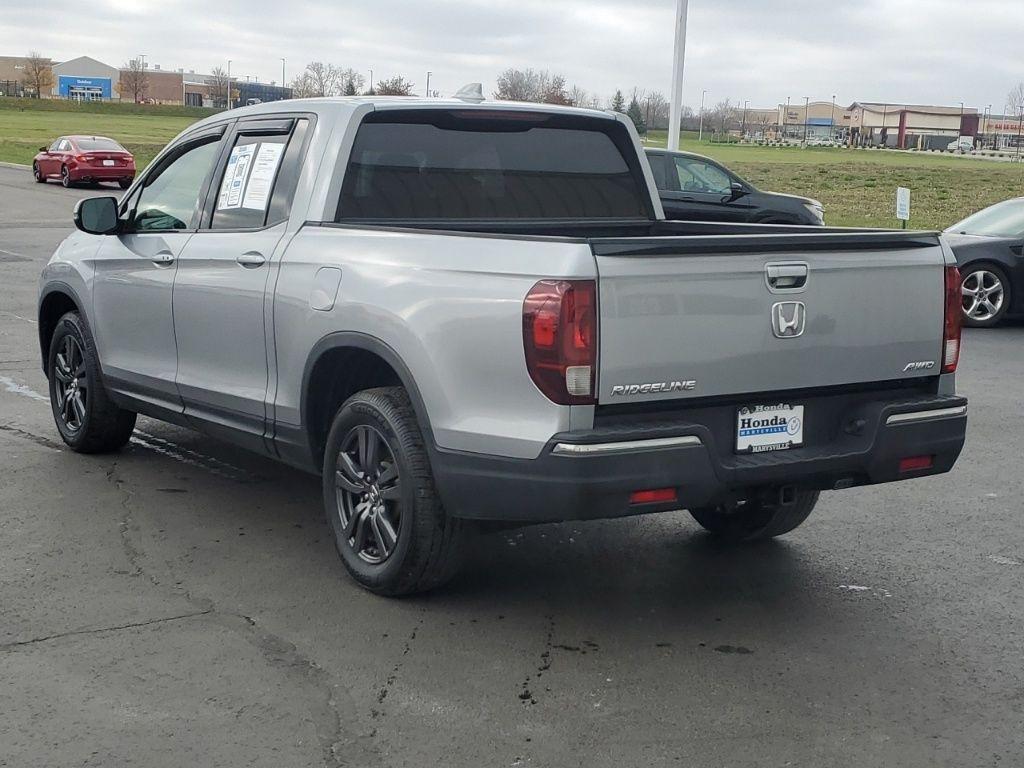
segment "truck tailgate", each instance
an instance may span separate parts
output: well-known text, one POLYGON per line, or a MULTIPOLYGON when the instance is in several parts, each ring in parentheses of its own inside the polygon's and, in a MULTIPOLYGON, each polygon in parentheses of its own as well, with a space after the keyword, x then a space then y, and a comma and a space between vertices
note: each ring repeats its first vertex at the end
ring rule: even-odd
POLYGON ((937 235, 916 233, 850 233, 809 234, 592 239, 599 280, 599 403, 612 404, 731 395, 936 376, 941 368, 944 307, 944 252, 937 235))

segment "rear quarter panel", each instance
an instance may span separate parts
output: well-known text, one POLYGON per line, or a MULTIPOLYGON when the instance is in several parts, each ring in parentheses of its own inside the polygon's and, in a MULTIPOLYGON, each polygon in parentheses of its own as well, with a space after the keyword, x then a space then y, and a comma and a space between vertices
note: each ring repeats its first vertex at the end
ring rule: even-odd
POLYGON ((533 384, 526 369, 522 336, 522 300, 538 280, 554 277, 594 278, 596 268, 588 246, 581 243, 331 226, 307 225, 295 236, 282 258, 273 307, 278 377, 275 418, 286 425, 300 426, 303 376, 310 350, 323 338, 337 331, 351 331, 374 337, 392 349, 410 370, 421 395, 436 443, 440 448, 522 458, 535 458, 553 434, 570 428, 570 408, 552 403, 533 384), (341 268, 342 276, 336 303, 329 312, 311 309, 315 272, 325 266, 341 268))

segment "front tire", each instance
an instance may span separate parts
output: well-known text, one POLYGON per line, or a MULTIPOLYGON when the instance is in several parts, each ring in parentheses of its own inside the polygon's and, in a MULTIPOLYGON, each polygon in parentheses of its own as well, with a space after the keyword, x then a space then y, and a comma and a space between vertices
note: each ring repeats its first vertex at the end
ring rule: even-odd
POLYGON ((368 389, 349 398, 336 413, 326 443, 323 470, 323 493, 325 509, 335 537, 336 548, 349 574, 364 588, 379 595, 398 596, 427 591, 445 583, 458 571, 464 530, 463 521, 447 516, 435 489, 424 440, 406 390, 400 387, 368 389))
POLYGON ((64 442, 78 453, 101 453, 117 450, 127 443, 135 426, 136 414, 119 408, 110 399, 102 383, 96 349, 88 329, 77 312, 69 312, 61 317, 51 338, 47 367, 51 407, 57 428, 64 442))
POLYGON ((701 526, 714 535, 724 540, 736 543, 759 541, 788 533, 803 523, 814 509, 820 495, 818 491, 797 490, 792 503, 780 504, 756 498, 734 507, 720 506, 691 509, 690 513, 701 526))
POLYGON ((995 326, 1002 321, 1011 305, 1011 286, 1005 272, 1000 268, 992 264, 976 264, 967 268, 962 275, 963 320, 966 325, 973 327, 987 328, 995 326))
POLYGON ((33 162, 32 168, 34 179, 37 183, 46 183, 46 177, 42 173, 40 168, 37 162, 33 162))

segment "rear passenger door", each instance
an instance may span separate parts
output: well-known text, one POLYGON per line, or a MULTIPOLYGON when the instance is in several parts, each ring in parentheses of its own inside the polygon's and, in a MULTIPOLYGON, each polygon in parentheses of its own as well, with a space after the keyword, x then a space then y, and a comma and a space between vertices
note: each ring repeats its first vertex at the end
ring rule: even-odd
POLYGON ((185 406, 185 414, 201 428, 258 450, 262 447, 269 373, 266 329, 271 303, 265 301, 268 284, 279 256, 309 130, 309 118, 299 117, 239 120, 228 137, 204 209, 202 226, 189 242, 179 260, 173 295, 174 330, 177 343, 176 383, 185 406))

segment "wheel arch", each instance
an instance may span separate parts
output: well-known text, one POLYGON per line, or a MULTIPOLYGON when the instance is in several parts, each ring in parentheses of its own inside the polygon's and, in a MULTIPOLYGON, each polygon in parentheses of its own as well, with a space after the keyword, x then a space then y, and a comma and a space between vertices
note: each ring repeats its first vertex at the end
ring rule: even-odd
POLYGON ((344 331, 332 333, 322 338, 312 349, 304 366, 300 402, 301 428, 315 469, 319 473, 331 420, 338 407, 353 394, 364 389, 380 386, 402 385, 408 393, 429 453, 434 454, 435 444, 427 411, 419 389, 411 372, 399 354, 382 340, 364 333, 344 331))
POLYGON ((44 375, 48 375, 48 360, 50 343, 58 321, 65 314, 70 311, 77 311, 83 322, 88 323, 84 310, 84 305, 75 290, 69 284, 56 282, 46 286, 40 296, 37 316, 41 363, 44 375))

